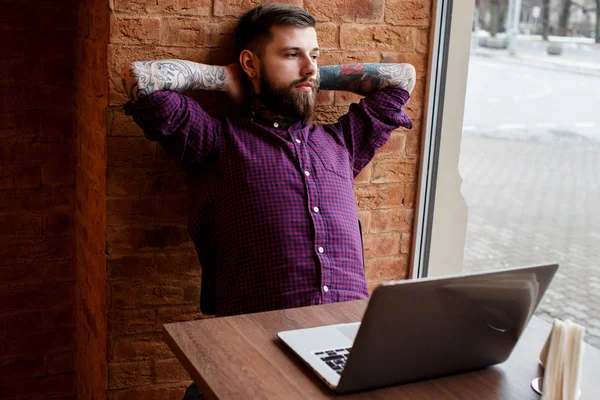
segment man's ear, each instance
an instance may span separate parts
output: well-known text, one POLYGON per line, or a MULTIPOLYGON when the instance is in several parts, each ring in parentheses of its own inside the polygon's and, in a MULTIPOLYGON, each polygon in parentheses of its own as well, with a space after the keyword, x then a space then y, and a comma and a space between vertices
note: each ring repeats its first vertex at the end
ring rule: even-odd
POLYGON ((239 58, 239 62, 242 68, 248 76, 251 81, 259 77, 259 62, 258 57, 251 51, 245 48, 240 54, 239 58))

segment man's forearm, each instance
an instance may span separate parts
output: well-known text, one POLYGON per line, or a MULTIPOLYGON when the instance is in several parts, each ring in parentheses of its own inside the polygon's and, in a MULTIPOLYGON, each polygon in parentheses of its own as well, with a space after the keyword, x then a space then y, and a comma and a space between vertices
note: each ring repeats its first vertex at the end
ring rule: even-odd
POLYGON ((414 67, 409 64, 346 64, 342 65, 324 66, 319 68, 320 89, 325 90, 335 90, 350 91, 358 94, 365 95, 389 86, 398 86, 406 90, 410 93, 413 89, 416 81, 416 75, 414 67))
POLYGON ((210 90, 225 91, 228 77, 227 67, 206 65, 184 60, 164 59, 166 60, 144 61, 134 62, 124 69, 121 74, 122 82, 125 90, 131 101, 135 102, 153 92, 160 90, 167 90, 179 92, 194 90, 210 90))

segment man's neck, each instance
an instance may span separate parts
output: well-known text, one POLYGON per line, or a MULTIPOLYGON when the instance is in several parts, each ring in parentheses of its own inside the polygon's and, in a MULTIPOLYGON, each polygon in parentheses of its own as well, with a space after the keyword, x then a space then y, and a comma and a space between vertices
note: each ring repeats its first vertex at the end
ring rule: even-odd
POLYGON ((293 118, 282 115, 274 111, 265 105, 258 94, 252 93, 250 101, 250 109, 251 117, 259 121, 269 123, 269 124, 276 123, 282 128, 286 129, 286 128, 301 120, 298 118, 293 118))

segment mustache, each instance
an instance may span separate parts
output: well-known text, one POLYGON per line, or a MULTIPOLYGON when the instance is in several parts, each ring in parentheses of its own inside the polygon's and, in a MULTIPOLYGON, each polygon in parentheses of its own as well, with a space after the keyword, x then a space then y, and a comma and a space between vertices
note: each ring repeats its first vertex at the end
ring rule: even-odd
POLYGON ((293 83, 289 86, 291 87, 295 87, 298 85, 306 83, 312 83, 314 89, 319 89, 319 81, 315 78, 306 78, 304 79, 300 79, 296 81, 292 82, 293 83))

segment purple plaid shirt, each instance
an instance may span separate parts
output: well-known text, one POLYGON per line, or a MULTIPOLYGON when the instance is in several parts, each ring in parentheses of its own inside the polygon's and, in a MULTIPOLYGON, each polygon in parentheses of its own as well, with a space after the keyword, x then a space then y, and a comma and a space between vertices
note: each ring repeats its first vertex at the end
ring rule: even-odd
POLYGON ((188 228, 203 268, 214 268, 216 284, 216 315, 221 316, 369 298, 362 260, 362 250, 353 180, 388 140, 392 131, 401 126, 409 128, 413 125, 403 109, 410 93, 396 87, 388 87, 365 97, 334 124, 316 125, 298 122, 285 129, 276 121, 258 121, 238 115, 219 118, 210 116, 192 99, 174 92, 162 91, 154 92, 139 103, 146 123, 140 124, 148 138, 159 141, 166 149, 180 156, 182 167, 187 171, 191 205, 188 228))

